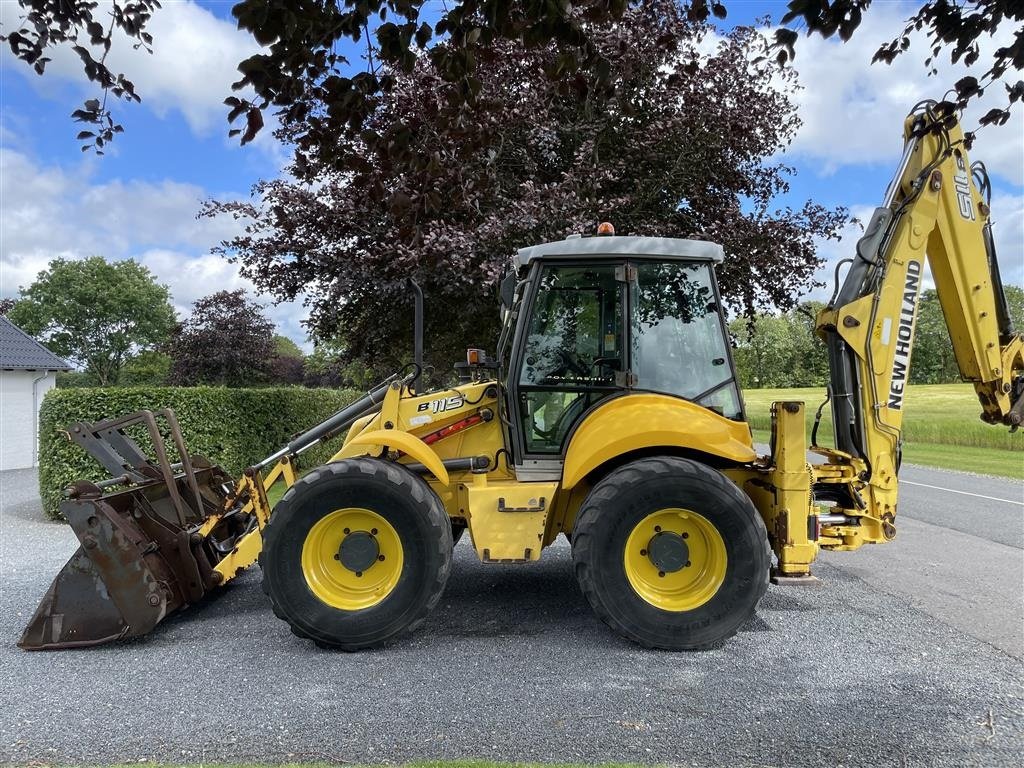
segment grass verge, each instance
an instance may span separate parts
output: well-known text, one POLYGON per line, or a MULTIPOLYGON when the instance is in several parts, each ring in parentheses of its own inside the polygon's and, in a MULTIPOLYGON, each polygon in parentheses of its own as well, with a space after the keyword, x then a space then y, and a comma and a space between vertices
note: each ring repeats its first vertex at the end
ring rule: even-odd
MULTIPOLYGON (((117 764, 102 766, 94 766, 94 768, 137 768, 141 765, 151 768, 342 768, 341 764, 324 762, 306 763, 265 764, 245 763, 218 763, 206 762, 199 764, 173 763, 156 763, 142 762, 129 764, 117 764)), ((390 768, 586 768, 583 764, 537 763, 508 763, 479 760, 453 760, 451 761, 422 761, 400 764, 390 768)), ((598 768, 642 768, 637 764, 610 763, 589 764, 598 768)), ((344 768, 377 768, 375 765, 345 765, 344 768)), ((51 768, 46 764, 32 764, 37 768, 51 768)))
MULTIPOLYGON (((1024 431, 1012 433, 1005 427, 986 424, 979 420, 980 407, 972 386, 968 384, 947 385, 913 385, 908 387, 904 416, 904 461, 927 466, 1024 479, 1024 431)), ((758 442, 767 442, 770 428, 770 406, 773 401, 784 400, 805 401, 808 411, 807 427, 809 440, 816 409, 824 398, 824 388, 745 390, 744 395, 748 418, 758 442)), ((818 433, 818 444, 828 445, 832 443, 831 413, 826 406, 818 433)))
MULTIPOLYGON (((911 464, 1024 480, 1024 456, 1021 452, 995 449, 963 447, 924 443, 920 444, 905 444, 904 449, 904 462, 911 464)), ((754 440, 759 443, 768 444, 770 437, 769 430, 754 430, 754 440)))
POLYGON ((271 508, 275 507, 287 490, 286 484, 283 480, 279 479, 267 492, 268 501, 271 508))

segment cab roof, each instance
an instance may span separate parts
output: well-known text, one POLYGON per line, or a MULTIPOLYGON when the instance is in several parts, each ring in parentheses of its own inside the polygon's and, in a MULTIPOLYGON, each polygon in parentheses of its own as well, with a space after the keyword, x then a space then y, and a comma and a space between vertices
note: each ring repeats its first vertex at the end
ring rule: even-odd
POLYGON ((517 259, 520 266, 526 266, 536 259, 563 258, 619 257, 628 256, 643 257, 647 256, 721 263, 725 256, 721 245, 707 241, 658 237, 610 236, 581 237, 577 235, 562 240, 535 245, 517 250, 517 259))

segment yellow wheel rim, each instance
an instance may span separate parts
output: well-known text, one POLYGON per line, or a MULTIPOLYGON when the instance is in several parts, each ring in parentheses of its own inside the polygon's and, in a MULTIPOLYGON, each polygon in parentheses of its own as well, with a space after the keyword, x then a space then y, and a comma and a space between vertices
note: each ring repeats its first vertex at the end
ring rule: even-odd
POLYGON ((397 532, 385 518, 370 510, 358 508, 343 508, 327 514, 311 528, 303 545, 301 560, 303 576, 312 593, 323 602, 335 608, 351 611, 369 608, 382 602, 394 589, 399 579, 403 564, 403 548, 397 532), (358 552, 353 556, 354 545, 358 545, 358 552))
POLYGON ((725 543, 717 528, 706 518, 694 512, 678 508, 668 508, 652 513, 638 523, 628 537, 624 555, 625 572, 629 582, 638 595, 651 605, 667 611, 678 612, 694 610, 709 601, 718 591, 725 579, 727 564, 725 543))

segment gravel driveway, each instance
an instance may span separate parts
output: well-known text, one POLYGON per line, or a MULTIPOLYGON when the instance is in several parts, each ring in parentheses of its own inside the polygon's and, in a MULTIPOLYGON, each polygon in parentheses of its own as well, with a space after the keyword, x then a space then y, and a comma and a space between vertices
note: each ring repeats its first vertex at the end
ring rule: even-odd
MULTIPOLYGON (((383 762, 454 758, 586 762, 615 760, 705 766, 1018 766, 1024 753, 1024 696, 1019 627, 1022 555, 1017 535, 992 537, 935 518, 938 478, 904 488, 904 526, 896 543, 861 553, 825 554, 815 572, 824 580, 818 588, 771 587, 755 618, 726 646, 704 653, 648 652, 619 639, 592 616, 573 580, 568 545, 556 545, 535 566, 481 566, 466 541, 459 544, 446 596, 421 630, 388 649, 351 655, 317 650, 272 616, 253 569, 209 603, 168 620, 148 637, 96 649, 56 653, 23 653, 13 645, 49 582, 77 544, 66 526, 41 520, 34 471, 0 473, 0 761, 73 764, 109 761, 304 761, 383 762), (970 571, 986 572, 1005 594, 972 587, 970 571), (996 629, 948 608, 962 598, 996 629), (970 539, 972 563, 963 562, 963 541, 970 539)), ((967 500, 1013 529, 1021 527, 1020 484, 1007 482, 985 493, 997 501, 967 500)), ((979 484, 942 472, 970 489, 979 484)))

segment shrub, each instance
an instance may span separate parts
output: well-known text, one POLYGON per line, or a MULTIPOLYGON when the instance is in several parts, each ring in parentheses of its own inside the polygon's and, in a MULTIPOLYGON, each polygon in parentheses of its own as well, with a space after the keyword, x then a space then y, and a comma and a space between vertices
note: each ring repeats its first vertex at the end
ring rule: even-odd
MULTIPOLYGON (((66 438, 64 431, 71 423, 82 421, 90 422, 116 417, 144 409, 157 410, 169 407, 174 410, 191 453, 205 456, 236 476, 243 469, 270 455, 287 443, 291 436, 318 423, 361 395, 354 390, 287 388, 236 389, 216 387, 120 387, 116 388, 54 389, 46 394, 40 413, 39 482, 44 512, 57 520, 64 487, 80 479, 95 481, 107 478, 109 474, 89 454, 66 438)), ((324 462, 337 450, 340 439, 302 454, 302 466, 312 466, 324 462)), ((140 441, 142 449, 151 452, 146 442, 140 441)), ((169 455, 174 456, 172 444, 168 441, 169 455)))

